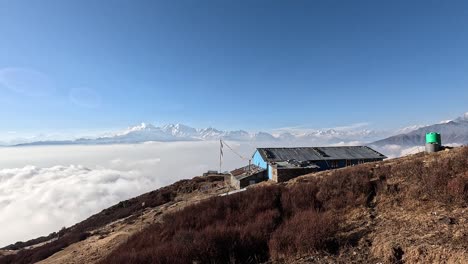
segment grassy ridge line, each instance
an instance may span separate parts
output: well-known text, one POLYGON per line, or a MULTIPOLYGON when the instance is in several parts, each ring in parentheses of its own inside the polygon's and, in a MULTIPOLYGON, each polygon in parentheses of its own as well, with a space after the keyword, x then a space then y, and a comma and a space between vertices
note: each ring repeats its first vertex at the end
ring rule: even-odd
POLYGON ((85 239, 90 235, 90 231, 97 229, 117 220, 140 213, 147 208, 153 208, 172 201, 176 198, 178 194, 189 193, 199 189, 201 185, 207 182, 215 182, 223 181, 223 176, 212 176, 208 177, 196 177, 190 180, 182 180, 173 184, 128 200, 123 201, 98 213, 79 223, 71 227, 60 230, 54 237, 58 237, 58 239, 37 247, 29 249, 24 249, 23 246, 30 246, 38 240, 16 243, 7 247, 9 249, 21 249, 15 254, 0 257, 0 264, 8 263, 34 263, 47 258, 57 252, 70 245, 85 239))
MULTIPOLYGON (((416 200, 423 202, 434 201, 452 206, 466 207, 468 200, 468 147, 429 155, 423 153, 410 157, 363 165, 322 173, 323 177, 309 176, 300 183, 291 184, 287 187, 278 185, 255 188, 225 197, 217 197, 186 208, 176 213, 166 216, 164 222, 152 225, 142 232, 134 235, 100 263, 225 263, 229 262, 248 263, 256 263, 268 261, 291 261, 300 256, 315 254, 338 256, 350 247, 356 246, 357 241, 368 232, 373 231, 369 228, 358 236, 345 232, 351 227, 339 225, 348 219, 341 219, 355 209, 363 208, 370 213, 375 201, 384 196, 392 200, 396 191, 401 199, 416 200), (396 178, 410 183, 399 187, 392 182, 396 178)), ((394 258, 402 258, 397 254, 391 254, 382 261, 387 262, 394 258)), ((366 260, 374 260, 382 255, 369 256, 366 260)), ((370 222, 376 216, 371 214, 370 222)))

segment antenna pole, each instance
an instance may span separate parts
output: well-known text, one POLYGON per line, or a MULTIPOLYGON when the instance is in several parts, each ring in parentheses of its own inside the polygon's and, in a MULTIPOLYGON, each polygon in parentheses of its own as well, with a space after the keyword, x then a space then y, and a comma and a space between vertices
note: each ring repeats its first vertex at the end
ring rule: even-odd
POLYGON ((220 140, 220 152, 219 167, 219 172, 221 175, 222 171, 222 166, 223 150, 223 144, 221 138, 220 140))

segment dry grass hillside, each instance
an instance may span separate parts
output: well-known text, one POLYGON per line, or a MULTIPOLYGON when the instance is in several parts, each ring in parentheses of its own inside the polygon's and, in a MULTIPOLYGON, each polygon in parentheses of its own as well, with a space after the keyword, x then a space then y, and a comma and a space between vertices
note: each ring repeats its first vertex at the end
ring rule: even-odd
POLYGON ((430 155, 422 153, 408 157, 303 176, 285 184, 267 184, 227 197, 216 197, 164 217, 163 222, 152 224, 142 232, 131 237, 100 263, 338 263, 468 263, 468 223, 467 219, 468 187, 468 148, 465 147, 430 155))
POLYGON ((65 230, 57 240, 57 235, 10 247, 6 257, 0 257, 0 263, 31 263, 41 259, 43 263, 468 263, 468 146, 431 154, 420 153, 406 157, 302 176, 284 184, 262 183, 243 192, 221 197, 217 196, 229 189, 223 185, 222 178, 196 178, 178 183, 118 204, 85 221, 65 230))
MULTIPOLYGON (((295 263, 332 263, 336 262, 349 263, 377 262, 386 263, 468 263, 468 147, 463 147, 430 155, 422 153, 411 156, 363 166, 368 170, 371 176, 370 180, 372 187, 366 206, 351 207, 343 211, 339 231, 336 236, 338 240, 343 239, 351 241, 338 254, 332 255, 325 254, 295 259, 295 263)), ((312 181, 317 177, 324 177, 347 174, 359 168, 325 172, 315 175, 307 175, 296 179, 287 185, 291 186, 312 181)))
POLYGON ((184 207, 230 190, 224 183, 224 178, 220 176, 210 176, 208 177, 196 177, 190 180, 182 180, 168 186, 119 203, 73 226, 43 237, 24 242, 15 243, 0 250, 0 263, 54 263, 58 264, 67 263, 95 263, 107 255, 130 236, 135 233, 140 231, 150 224, 160 221, 165 214, 169 214, 184 207))

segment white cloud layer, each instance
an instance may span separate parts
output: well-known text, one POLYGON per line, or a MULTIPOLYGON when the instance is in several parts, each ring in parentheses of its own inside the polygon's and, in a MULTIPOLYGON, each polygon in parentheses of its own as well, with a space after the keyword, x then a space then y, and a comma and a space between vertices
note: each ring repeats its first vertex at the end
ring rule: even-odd
POLYGON ((124 197, 128 197, 142 191, 145 183, 151 185, 151 179, 136 171, 130 171, 126 172, 108 169, 91 169, 81 166, 71 165, 67 166, 57 166, 46 168, 40 168, 33 166, 26 166, 22 168, 6 169, 0 170, 0 225, 3 229, 0 241, 2 245, 20 240, 27 239, 46 234, 55 230, 61 226, 69 226, 98 211, 105 206, 113 203, 124 197))
POLYGON ((374 149, 382 153, 388 157, 389 158, 394 158, 418 153, 426 150, 424 146, 420 146, 406 147, 398 145, 383 145, 385 146, 377 147, 373 146, 374 149))
MULTIPOLYGON (((151 142, 139 144, 101 145, 73 145, 51 146, 11 147, 0 148, 0 247, 20 240, 24 241, 59 230, 62 226, 70 226, 118 202, 172 183, 180 179, 189 178, 199 175, 208 170, 217 170, 219 165, 219 141, 192 141, 190 142, 151 142)), ((228 144, 244 157, 249 157, 256 147, 275 146, 285 146, 280 142, 228 142, 228 144)), ((388 145, 379 149, 390 158, 422 151, 422 148, 403 148, 399 146, 388 145)), ((223 170, 230 170, 248 163, 224 147, 223 170)), ((340 142, 335 145, 357 145, 363 142, 340 142)))
MULTIPOLYGON (((219 142, 183 142, 161 143, 152 142, 143 144, 127 145, 73 146, 55 146, 0 148, 0 247, 21 240, 27 240, 59 230, 63 226, 70 226, 118 202, 172 183, 180 179, 191 178, 211 169, 217 169, 219 165, 219 142)), ((229 170, 244 164, 237 156, 225 150, 223 170, 229 170)), ((250 155, 254 147, 230 143, 232 147, 245 156, 250 155)))
MULTIPOLYGON (((371 147, 387 156, 389 158, 395 158, 414 154, 425 151, 425 146, 410 146, 412 147, 389 144, 390 145, 385 145, 380 147, 372 146, 371 144, 371 147)), ((452 144, 444 144, 444 146, 455 147, 461 146, 463 144, 454 143, 452 144)))

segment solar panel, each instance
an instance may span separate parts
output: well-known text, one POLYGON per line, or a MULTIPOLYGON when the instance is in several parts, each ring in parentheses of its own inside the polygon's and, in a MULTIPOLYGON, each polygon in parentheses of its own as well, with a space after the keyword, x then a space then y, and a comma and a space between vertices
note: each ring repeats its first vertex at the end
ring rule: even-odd
POLYGON ((268 159, 274 159, 275 157, 275 156, 272 151, 268 150, 265 150, 266 155, 268 159))
POLYGON ((331 157, 328 155, 323 151, 317 148, 312 148, 318 153, 319 153, 320 156, 325 157, 331 157))

